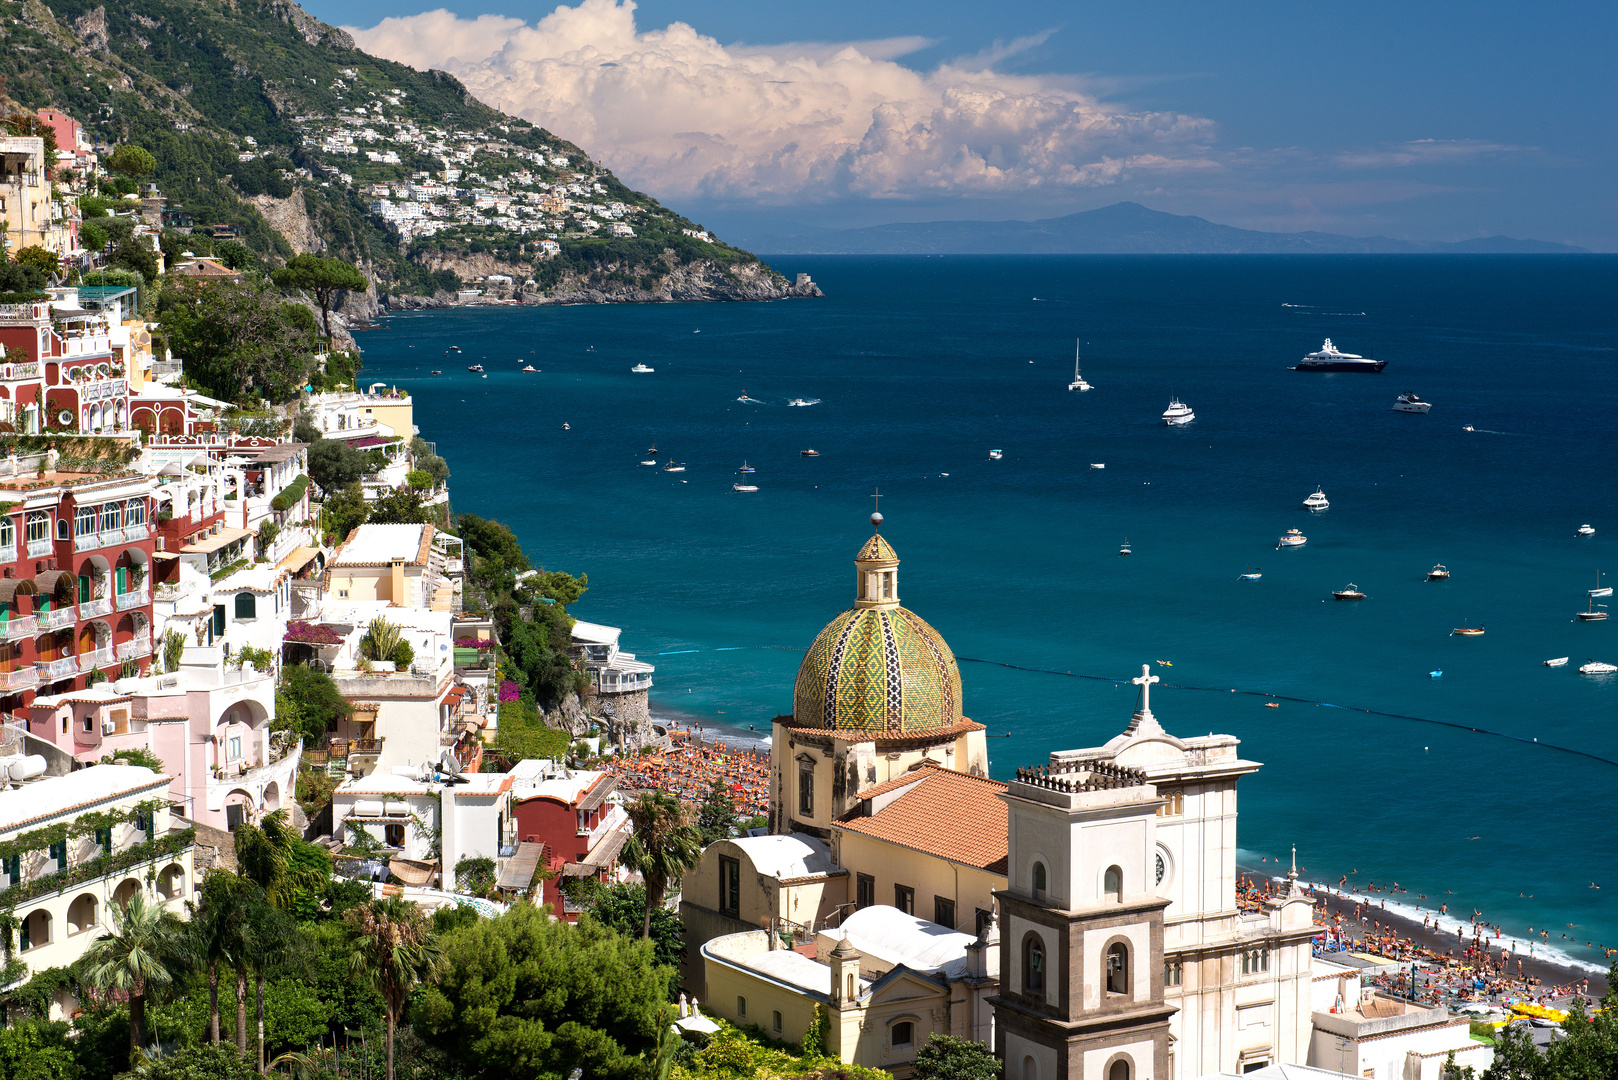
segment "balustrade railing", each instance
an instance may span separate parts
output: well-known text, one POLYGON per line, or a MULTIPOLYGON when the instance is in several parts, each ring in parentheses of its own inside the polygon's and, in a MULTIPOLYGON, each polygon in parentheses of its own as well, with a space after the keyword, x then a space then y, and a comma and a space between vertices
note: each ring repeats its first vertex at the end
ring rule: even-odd
POLYGON ((41 680, 49 682, 71 677, 78 674, 78 657, 65 657, 57 660, 37 661, 35 667, 41 680))
POLYGON ((39 685, 40 679, 39 672, 32 666, 18 668, 10 671, 0 672, 0 685, 8 689, 23 689, 39 685))
POLYGON ((51 555, 53 550, 53 542, 48 537, 41 539, 34 539, 27 541, 26 548, 27 556, 31 558, 45 557, 51 555))
POLYGON ((116 645, 114 651, 116 659, 120 661, 151 655, 152 649, 152 644, 149 636, 139 636, 116 645))
POLYGON ((79 605, 81 618, 89 618, 111 614, 113 610, 112 600, 108 597, 99 597, 83 602, 79 605))
POLYGON ((40 630, 49 630, 73 625, 77 620, 77 608, 73 605, 67 605, 46 611, 38 611, 35 616, 40 630))
POLYGON ((85 673, 117 663, 114 649, 110 647, 103 647, 79 654, 80 672, 85 673))
POLYGON ((116 609, 122 611, 143 606, 151 602, 151 597, 146 588, 141 588, 116 595, 116 609))
POLYGON ((6 620, 3 624, 5 637, 7 641, 32 636, 38 632, 37 622, 34 616, 17 616, 6 620))

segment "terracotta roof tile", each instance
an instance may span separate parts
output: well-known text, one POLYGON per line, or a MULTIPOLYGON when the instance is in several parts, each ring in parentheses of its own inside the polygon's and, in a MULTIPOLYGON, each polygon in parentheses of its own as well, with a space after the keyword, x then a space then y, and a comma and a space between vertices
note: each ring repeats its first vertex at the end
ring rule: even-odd
POLYGON ((1007 790, 1006 783, 962 773, 932 763, 860 793, 861 807, 838 820, 839 827, 998 874, 1006 874, 1008 859, 1008 813, 1006 803, 998 796, 1007 790), (872 798, 909 786, 906 791, 873 815, 865 816, 872 798))

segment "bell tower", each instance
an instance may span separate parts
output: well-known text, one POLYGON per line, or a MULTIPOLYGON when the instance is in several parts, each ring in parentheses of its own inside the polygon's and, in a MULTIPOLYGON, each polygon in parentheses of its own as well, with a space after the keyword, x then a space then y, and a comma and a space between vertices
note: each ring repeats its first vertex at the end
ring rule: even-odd
POLYGON ((1153 874, 1156 814, 1162 802, 1143 772, 1100 761, 1019 769, 1007 790, 1009 837, 1008 888, 995 894, 1000 903, 1001 990, 993 1000, 996 1040, 1007 1080, 1169 1080, 1169 1019, 1176 1009, 1163 1000, 1163 912, 1170 902, 1157 896, 1153 874))

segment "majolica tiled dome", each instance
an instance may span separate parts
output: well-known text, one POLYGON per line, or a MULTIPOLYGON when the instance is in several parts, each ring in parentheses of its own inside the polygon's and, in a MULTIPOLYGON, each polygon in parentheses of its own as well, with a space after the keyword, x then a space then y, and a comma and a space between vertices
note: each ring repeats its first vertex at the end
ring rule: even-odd
POLYGON ((800 665, 794 690, 793 726, 894 736, 920 734, 961 723, 961 684, 956 658, 940 634, 924 620, 898 604, 896 581, 897 554, 878 534, 866 543, 855 560, 861 575, 856 607, 837 615, 818 635, 800 665))

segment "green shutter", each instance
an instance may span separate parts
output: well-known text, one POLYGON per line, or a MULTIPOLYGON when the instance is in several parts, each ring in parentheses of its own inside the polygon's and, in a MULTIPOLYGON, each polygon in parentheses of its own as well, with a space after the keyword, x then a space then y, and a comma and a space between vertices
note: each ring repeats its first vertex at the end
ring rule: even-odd
POLYGON ((85 575, 79 575, 79 604, 87 603, 92 599, 91 592, 92 582, 90 577, 85 575))
POLYGON ((119 595, 128 592, 128 568, 124 567, 119 567, 116 571, 116 591, 119 595))

